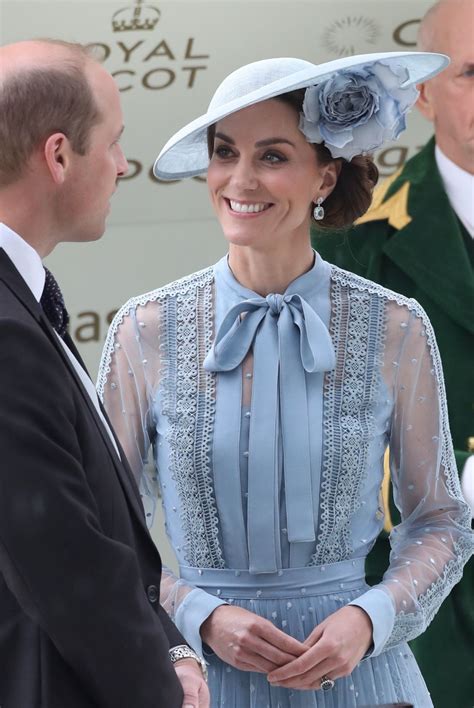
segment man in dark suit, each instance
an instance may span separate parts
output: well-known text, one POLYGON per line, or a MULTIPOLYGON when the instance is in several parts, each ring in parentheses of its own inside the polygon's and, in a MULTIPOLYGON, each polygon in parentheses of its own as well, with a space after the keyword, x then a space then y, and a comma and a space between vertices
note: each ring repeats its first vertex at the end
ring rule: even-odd
MULTIPOLYGON (((474 511, 474 480, 469 449, 474 435, 474 369, 472 362, 474 343, 474 56, 471 30, 474 25, 474 3, 470 0, 441 0, 428 11, 420 26, 419 43, 422 50, 443 52, 450 56, 451 64, 443 73, 420 86, 419 110, 434 123, 435 135, 402 169, 376 188, 370 210, 347 232, 333 233, 313 230, 313 246, 328 260, 420 302, 433 324, 442 359, 448 403, 450 428, 464 492, 474 511)), ((474 704, 474 564, 472 560, 465 566, 463 580, 455 586, 426 631, 410 643, 437 708, 472 708, 474 704)), ((387 534, 379 538, 367 561, 368 582, 378 582, 388 565, 389 543, 387 534)), ((386 531, 400 519, 393 505, 386 515, 386 531)))
POLYGON ((158 603, 162 561, 146 529, 140 498, 126 460, 106 420, 73 343, 66 331, 67 319, 59 289, 40 261, 61 241, 91 241, 101 237, 118 177, 126 173, 127 164, 118 142, 123 128, 118 91, 111 76, 79 46, 44 41, 13 44, 0 49, 0 704, 1 708, 172 708, 208 707, 208 693, 199 661, 158 603))

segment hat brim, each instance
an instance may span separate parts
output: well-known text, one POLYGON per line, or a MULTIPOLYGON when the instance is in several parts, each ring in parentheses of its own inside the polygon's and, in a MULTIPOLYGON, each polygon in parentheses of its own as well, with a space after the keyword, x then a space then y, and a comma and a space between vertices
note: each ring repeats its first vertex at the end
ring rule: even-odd
POLYGON ((424 82, 442 71, 449 63, 449 57, 440 53, 417 52, 385 52, 345 57, 318 65, 312 65, 279 79, 213 109, 187 124, 170 138, 162 149, 154 164, 153 173, 159 180, 175 180, 200 175, 207 171, 209 163, 207 144, 207 128, 226 116, 260 102, 291 91, 315 85, 327 79, 337 71, 362 65, 368 65, 382 60, 386 63, 393 63, 406 69, 408 76, 402 87, 424 82))

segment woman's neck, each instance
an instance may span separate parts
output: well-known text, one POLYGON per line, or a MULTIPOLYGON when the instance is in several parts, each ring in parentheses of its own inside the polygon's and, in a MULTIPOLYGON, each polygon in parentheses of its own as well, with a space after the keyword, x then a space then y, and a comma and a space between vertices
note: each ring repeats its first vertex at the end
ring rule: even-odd
POLYGON ((284 293, 290 283, 298 277, 311 269, 314 263, 314 253, 309 242, 303 248, 295 249, 294 244, 283 253, 279 249, 272 252, 264 251, 259 251, 249 247, 236 246, 231 244, 229 250, 229 266, 234 276, 240 284, 264 297, 271 293, 284 293))

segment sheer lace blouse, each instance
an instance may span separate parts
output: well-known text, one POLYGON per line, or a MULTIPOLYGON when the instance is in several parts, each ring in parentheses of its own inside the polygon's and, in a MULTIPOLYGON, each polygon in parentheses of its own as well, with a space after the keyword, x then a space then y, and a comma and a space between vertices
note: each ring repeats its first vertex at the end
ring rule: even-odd
MULTIPOLYGON (((402 521, 391 533, 391 563, 382 581, 353 602, 368 611, 374 627, 374 655, 399 641, 413 638, 425 629, 450 589, 461 577, 463 565, 473 550, 469 510, 461 496, 450 437, 441 365, 431 325, 419 304, 316 258, 312 269, 295 280, 284 294, 262 298, 237 283, 224 257, 215 266, 127 302, 111 324, 101 362, 98 389, 141 488, 147 518, 151 521, 160 487, 165 513, 167 531, 181 566, 246 569, 257 574, 365 557, 384 524, 380 494, 385 449, 389 446, 391 474, 402 521), (151 446, 153 450, 154 470, 144 467, 151 446)), ((221 600, 181 580, 165 568, 160 599, 188 640, 200 649, 199 626, 221 600)))

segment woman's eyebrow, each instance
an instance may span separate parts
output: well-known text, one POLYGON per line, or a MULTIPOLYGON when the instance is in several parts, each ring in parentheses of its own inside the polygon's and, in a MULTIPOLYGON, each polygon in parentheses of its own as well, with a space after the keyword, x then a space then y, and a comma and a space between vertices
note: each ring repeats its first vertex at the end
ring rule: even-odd
POLYGON ((279 143, 283 143, 288 144, 294 147, 295 147, 294 143, 287 139, 282 137, 271 137, 273 138, 269 138, 256 142, 255 145, 257 147, 261 147, 279 143))
MULTIPOLYGON (((282 137, 271 137, 256 142, 254 147, 262 147, 280 143, 290 144, 293 147, 295 147, 294 143, 287 139, 282 137)), ((235 145, 235 141, 231 137, 219 132, 215 132, 215 138, 218 138, 230 144, 235 145)))

